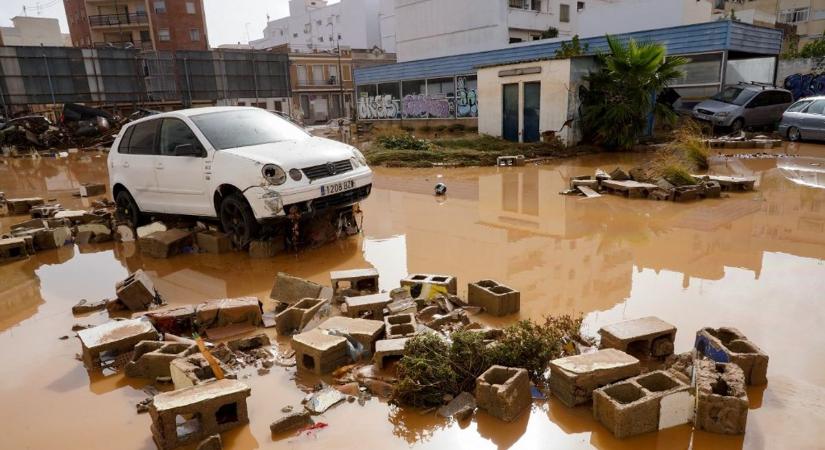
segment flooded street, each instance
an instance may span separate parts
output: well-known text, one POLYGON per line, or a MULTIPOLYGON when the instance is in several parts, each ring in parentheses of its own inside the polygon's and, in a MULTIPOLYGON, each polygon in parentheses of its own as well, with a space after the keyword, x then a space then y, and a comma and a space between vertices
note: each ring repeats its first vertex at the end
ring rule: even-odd
MULTIPOLYGON (((270 310, 269 293, 278 270, 329 285, 329 271, 374 266, 379 271, 382 290, 391 290, 410 272, 453 274, 459 279, 459 296, 466 296, 467 282, 493 278, 521 291, 521 313, 499 319, 482 313, 472 319, 500 327, 521 318, 539 319, 545 314, 584 313, 586 334, 593 337, 602 324, 653 315, 677 326, 676 353, 689 350, 700 327, 737 326, 770 356, 767 386, 749 387, 750 410, 745 436, 723 436, 677 427, 620 441, 593 419, 590 407, 567 408, 551 397, 508 425, 480 411, 468 425, 393 407, 374 397, 363 406, 345 402, 315 419, 330 425, 312 435, 273 440, 268 426, 285 404, 297 404, 316 379, 294 378, 294 368, 275 367, 270 374, 243 379, 253 389, 249 402, 250 425, 223 434, 225 448, 365 449, 424 448, 774 449, 823 449, 825 408, 825 309, 818 303, 825 289, 825 190, 817 187, 817 171, 825 172, 825 146, 807 144, 779 150, 809 158, 794 166, 789 158, 718 158, 710 165, 713 174, 757 176, 757 191, 683 204, 605 196, 593 199, 557 195, 574 175, 591 174, 597 168, 630 167, 646 156, 642 154, 597 155, 540 166, 509 168, 423 169, 377 169, 374 192, 364 204, 363 235, 318 249, 254 261, 246 253, 184 255, 166 259, 143 258, 133 244, 99 244, 68 246, 0 267, 0 421, 3 425, 2 449, 153 449, 149 415, 134 412, 146 381, 118 375, 91 377, 75 357, 81 348, 71 329, 74 324, 99 324, 109 320, 106 311, 75 317, 70 309, 79 299, 97 300, 114 296, 114 284, 139 268, 149 272, 162 296, 171 304, 192 304, 215 298, 258 296, 270 310), (435 198, 431 191, 438 180, 448 184, 448 196, 435 198)), ((63 159, 0 159, 0 189, 9 197, 39 196, 58 199, 66 208, 89 206, 71 195, 84 182, 106 182, 105 154, 91 154, 63 159)), ((0 217, 0 234, 26 217, 0 217)))

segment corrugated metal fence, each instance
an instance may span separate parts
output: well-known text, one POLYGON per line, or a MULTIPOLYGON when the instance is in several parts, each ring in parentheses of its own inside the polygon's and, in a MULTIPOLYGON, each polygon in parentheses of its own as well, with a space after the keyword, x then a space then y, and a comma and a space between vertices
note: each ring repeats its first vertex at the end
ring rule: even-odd
POLYGON ((144 52, 133 49, 85 49, 62 47, 0 47, 0 107, 71 102, 84 103, 130 103, 138 105, 155 102, 179 102, 186 106, 198 101, 214 101, 222 99, 287 97, 289 93, 288 68, 288 55, 246 50, 185 51, 173 52, 144 52))

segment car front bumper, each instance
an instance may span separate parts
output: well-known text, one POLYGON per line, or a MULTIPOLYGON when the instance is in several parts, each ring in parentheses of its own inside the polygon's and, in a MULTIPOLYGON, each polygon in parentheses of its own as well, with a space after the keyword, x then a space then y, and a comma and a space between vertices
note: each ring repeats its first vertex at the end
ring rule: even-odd
POLYGON ((715 126, 724 127, 731 126, 734 118, 731 114, 722 118, 715 115, 702 114, 693 110, 692 115, 694 119, 710 123, 715 126))
POLYGON ((286 216, 292 206, 297 206, 299 212, 304 213, 313 212, 333 207, 341 207, 356 203, 367 197, 371 191, 373 178, 372 171, 367 167, 362 167, 338 176, 315 180, 309 184, 289 189, 280 189, 274 186, 254 186, 243 192, 253 210, 256 219, 261 220, 282 217, 286 216), (329 195, 322 195, 322 188, 340 183, 344 183, 352 181, 352 187, 344 191, 329 195))

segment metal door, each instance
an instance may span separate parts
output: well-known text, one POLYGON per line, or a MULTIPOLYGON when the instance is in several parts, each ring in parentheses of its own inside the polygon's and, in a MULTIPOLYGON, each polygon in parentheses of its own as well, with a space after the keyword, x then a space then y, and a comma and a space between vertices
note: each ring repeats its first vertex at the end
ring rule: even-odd
POLYGON ((519 142, 519 95, 518 84, 506 84, 502 86, 503 92, 503 105, 502 134, 504 139, 510 141, 519 142))
POLYGON ((540 113, 540 100, 541 82, 530 82, 523 85, 524 98, 523 115, 523 142, 536 142, 540 140, 540 129, 539 125, 540 113))

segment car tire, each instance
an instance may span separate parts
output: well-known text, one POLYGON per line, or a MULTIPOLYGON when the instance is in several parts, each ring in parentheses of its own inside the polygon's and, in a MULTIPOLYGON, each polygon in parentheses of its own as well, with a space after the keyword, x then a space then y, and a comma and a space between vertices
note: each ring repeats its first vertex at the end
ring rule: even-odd
POLYGON ((224 232, 228 233, 233 242, 237 248, 243 249, 256 237, 259 227, 259 225, 249 204, 241 194, 237 193, 233 193, 225 197, 220 204, 220 212, 219 216, 224 232))
POLYGON ((740 117, 734 120, 731 125, 731 131, 733 132, 737 132, 742 131, 745 127, 745 123, 744 119, 740 117))
POLYGON ((787 137, 789 141, 796 142, 801 140, 802 139, 800 130, 796 127, 790 127, 787 131, 787 137))
POLYGON ((128 191, 124 189, 118 192, 115 197, 116 208, 115 212, 116 220, 128 222, 131 226, 136 227, 140 226, 141 213, 137 204, 134 199, 128 191))

